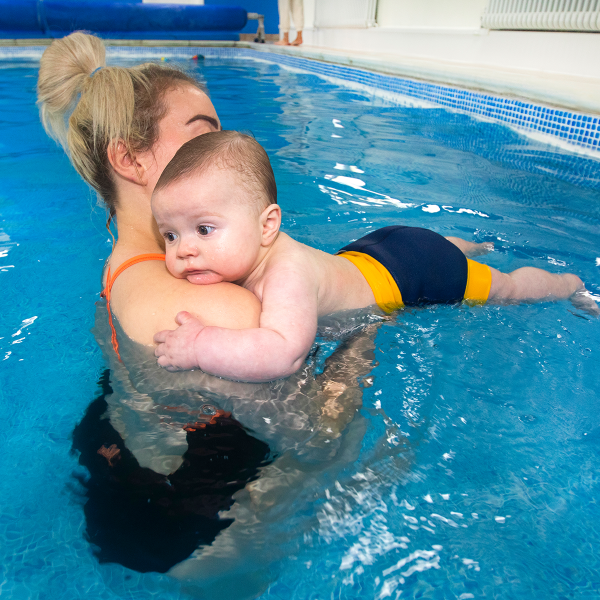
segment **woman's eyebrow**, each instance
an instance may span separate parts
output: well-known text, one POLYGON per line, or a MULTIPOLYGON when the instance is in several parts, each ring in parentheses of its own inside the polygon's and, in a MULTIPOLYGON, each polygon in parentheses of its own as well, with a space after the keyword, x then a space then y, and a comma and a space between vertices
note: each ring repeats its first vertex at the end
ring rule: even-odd
POLYGON ((220 125, 218 121, 214 118, 207 115, 198 114, 191 118, 185 125, 188 125, 196 121, 201 120, 208 122, 209 124, 217 130, 220 130, 220 125))

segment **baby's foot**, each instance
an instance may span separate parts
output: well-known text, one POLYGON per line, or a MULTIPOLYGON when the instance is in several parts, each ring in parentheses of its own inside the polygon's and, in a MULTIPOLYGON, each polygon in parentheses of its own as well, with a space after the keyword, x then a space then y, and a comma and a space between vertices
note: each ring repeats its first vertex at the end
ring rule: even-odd
POLYGON ((600 297, 590 293, 589 291, 584 288, 579 288, 570 298, 572 304, 576 308, 592 316, 600 317, 600 308, 597 303, 600 302, 600 297))
POLYGON ((483 255, 494 250, 494 243, 492 242, 475 243, 453 236, 448 236, 445 238, 461 250, 465 256, 469 258, 483 255))
POLYGON ((465 254, 469 257, 481 256, 493 251, 494 251, 494 242, 483 242, 481 243, 472 243, 468 250, 465 254))

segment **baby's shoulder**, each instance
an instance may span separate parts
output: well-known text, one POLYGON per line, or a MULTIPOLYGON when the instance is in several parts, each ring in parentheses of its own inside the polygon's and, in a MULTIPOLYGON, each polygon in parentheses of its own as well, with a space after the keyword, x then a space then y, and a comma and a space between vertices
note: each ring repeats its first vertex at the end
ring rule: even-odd
POLYGON ((269 272, 297 272, 301 273, 310 269, 315 260, 313 249, 297 241, 285 234, 280 234, 281 237, 274 246, 268 262, 269 272))

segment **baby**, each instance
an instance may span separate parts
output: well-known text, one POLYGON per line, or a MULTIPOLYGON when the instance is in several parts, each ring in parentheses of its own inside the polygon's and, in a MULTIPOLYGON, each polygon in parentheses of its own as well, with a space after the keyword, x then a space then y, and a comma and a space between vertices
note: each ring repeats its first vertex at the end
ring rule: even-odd
POLYGON ((158 364, 171 370, 199 368, 208 373, 238 380, 260 382, 288 376, 301 367, 314 340, 320 315, 376 305, 388 313, 403 306, 466 301, 471 303, 568 298, 583 287, 582 281, 574 274, 552 274, 537 268, 525 267, 506 274, 466 258, 465 253, 480 251, 480 246, 457 238, 445 238, 427 229, 397 226, 376 230, 332 255, 302 244, 280 231, 281 215, 273 172, 266 152, 252 137, 228 130, 202 135, 184 144, 162 173, 152 197, 152 210, 166 246, 166 266, 173 275, 201 285, 230 281, 251 290, 262 303, 259 329, 232 330, 204 325, 186 312, 177 314, 178 330, 156 333, 158 364))

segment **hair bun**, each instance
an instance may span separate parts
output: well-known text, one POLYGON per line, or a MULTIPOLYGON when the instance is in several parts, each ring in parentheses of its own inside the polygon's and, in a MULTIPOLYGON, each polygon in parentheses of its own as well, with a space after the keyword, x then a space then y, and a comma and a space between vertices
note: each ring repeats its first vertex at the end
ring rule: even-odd
POLYGON ((81 32, 76 32, 66 37, 53 41, 41 57, 37 89, 39 106, 43 125, 49 135, 58 141, 66 148, 67 127, 66 118, 73 108, 84 87, 89 74, 105 63, 105 48, 103 42, 97 37, 81 32))

